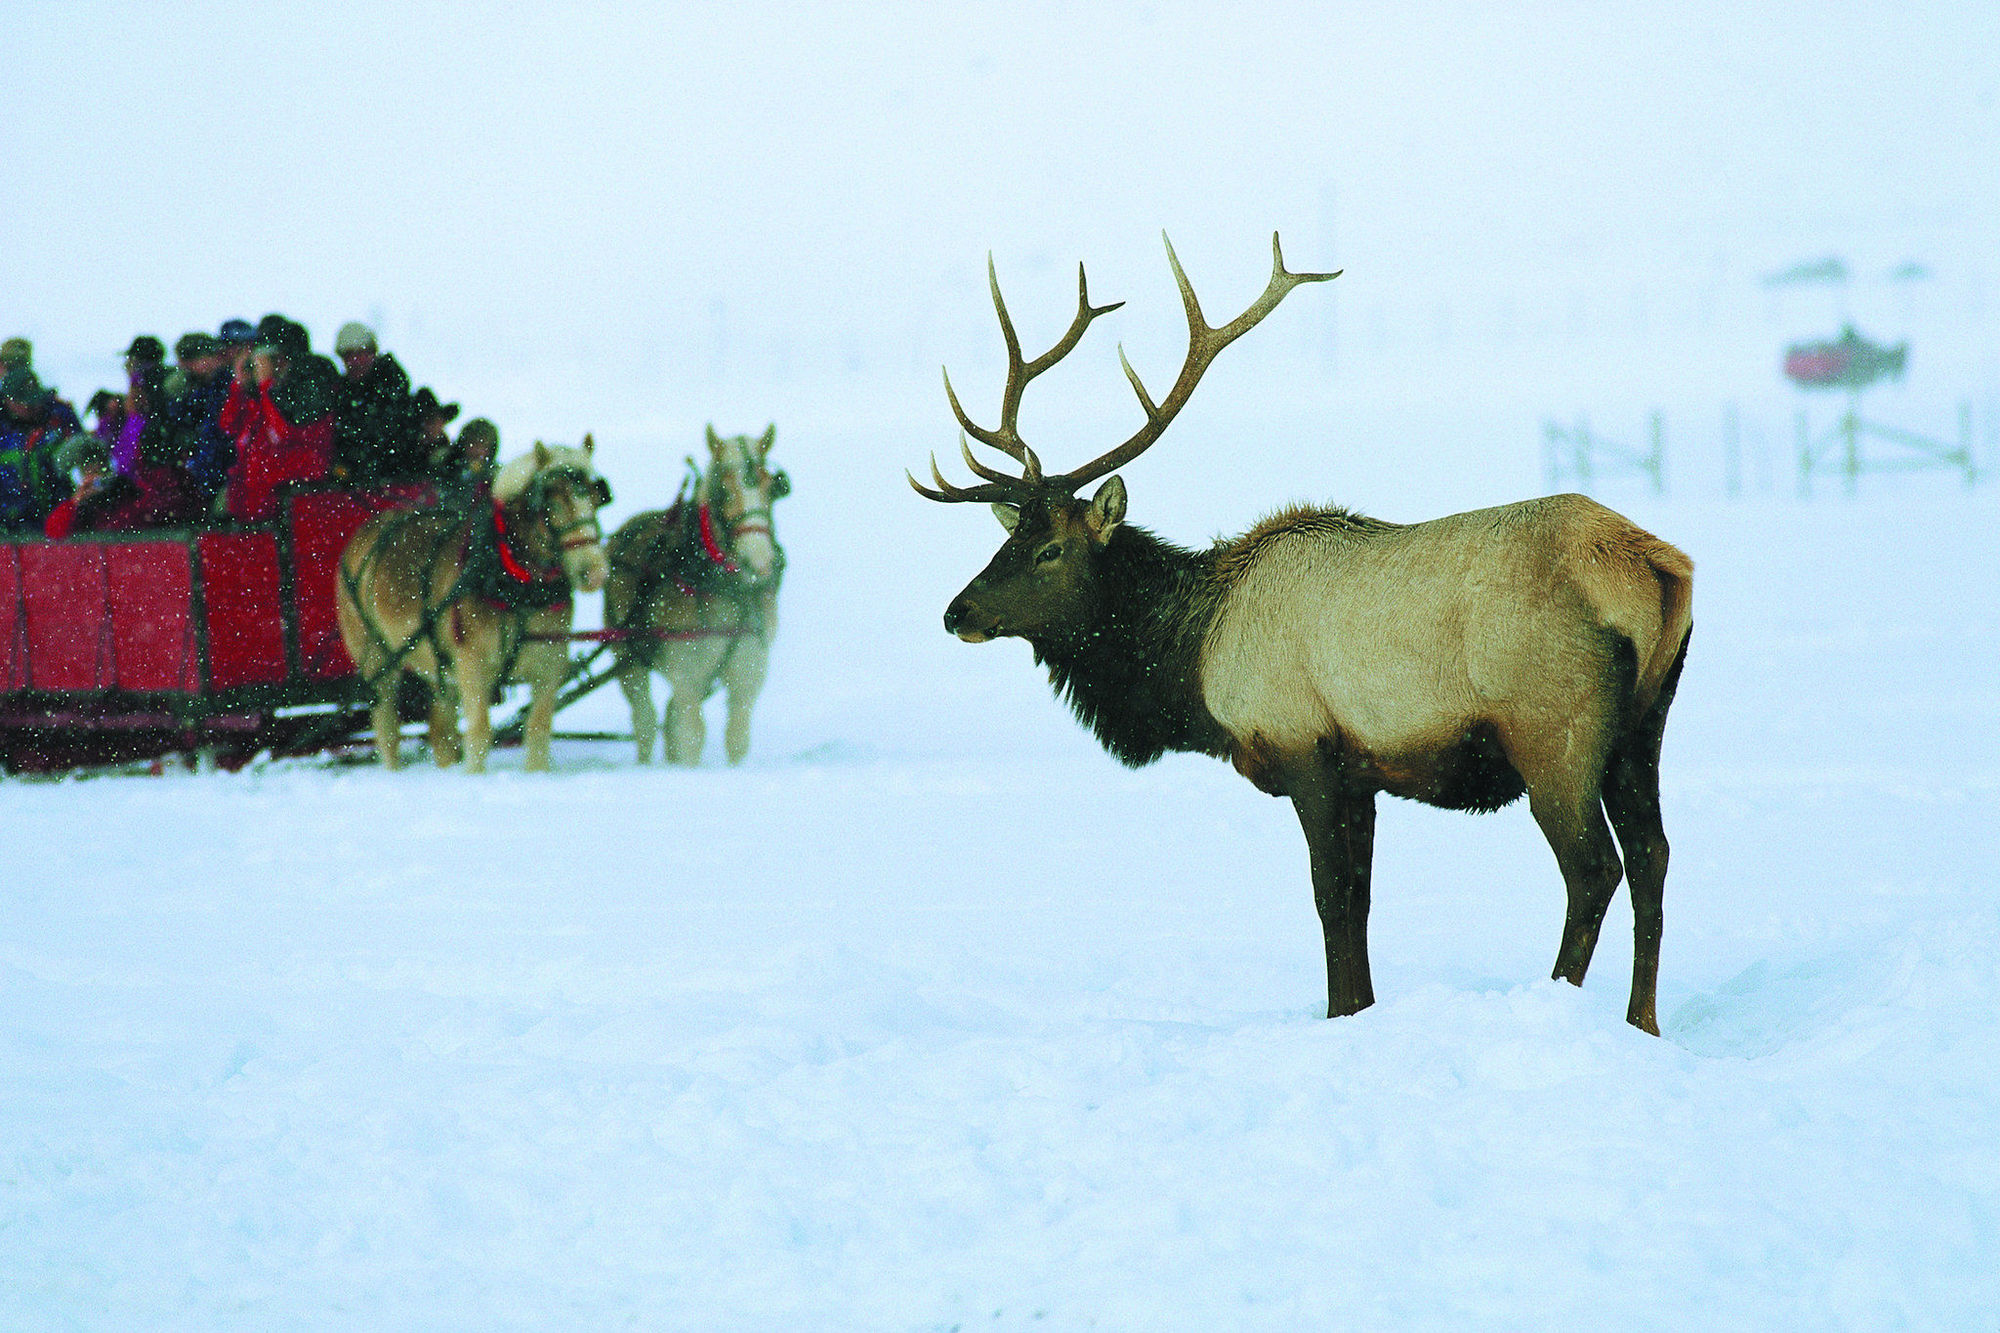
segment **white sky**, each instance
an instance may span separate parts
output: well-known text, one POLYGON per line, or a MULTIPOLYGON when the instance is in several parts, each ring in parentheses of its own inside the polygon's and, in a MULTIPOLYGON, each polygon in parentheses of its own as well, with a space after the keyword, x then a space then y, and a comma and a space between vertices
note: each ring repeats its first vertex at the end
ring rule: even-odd
MULTIPOLYGON (((1345 340, 1559 323, 1605 292, 1621 320, 1693 286, 1747 294, 1760 274, 1798 259, 1840 252, 1864 274, 1919 257, 1952 293, 1990 290, 1979 267, 2000 251, 2000 6, 1981 4, 1320 4, 615 6, 497 16, 492 6, 350 3, 316 9, 72 3, 9 6, 4 78, 10 186, 0 197, 9 273, 0 322, 37 338, 39 359, 73 394, 113 378, 124 341, 281 309, 308 322, 322 348, 341 320, 370 317, 423 381, 601 372, 635 398, 746 371, 920 369, 995 353, 982 261, 991 248, 1023 328, 1067 316, 1073 262, 1087 260, 1098 299, 1131 299, 1118 336, 1175 357, 1179 319, 1157 243, 1165 226, 1214 311, 1248 299, 1264 275, 1269 231, 1282 229, 1294 267, 1345 266, 1334 308, 1345 340)), ((1285 312, 1299 338, 1334 316, 1285 312)))

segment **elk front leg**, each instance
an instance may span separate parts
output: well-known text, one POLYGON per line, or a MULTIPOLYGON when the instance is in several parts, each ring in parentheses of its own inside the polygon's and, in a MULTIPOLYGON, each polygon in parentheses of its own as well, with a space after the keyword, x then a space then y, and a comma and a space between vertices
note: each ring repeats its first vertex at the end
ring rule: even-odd
POLYGON ((1288 780, 1286 785, 1308 842, 1315 901, 1323 927, 1328 981, 1328 1018, 1356 1013, 1374 1003, 1367 945, 1375 808, 1373 791, 1348 787, 1333 773, 1321 771, 1288 780))

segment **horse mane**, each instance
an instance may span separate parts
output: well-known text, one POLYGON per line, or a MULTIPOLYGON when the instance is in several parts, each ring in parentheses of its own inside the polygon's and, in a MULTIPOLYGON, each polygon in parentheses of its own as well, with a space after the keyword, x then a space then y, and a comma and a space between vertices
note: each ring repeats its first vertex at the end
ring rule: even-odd
POLYGON ((592 476, 598 475, 589 454, 577 447, 542 445, 539 449, 542 458, 538 459, 536 450, 512 458, 499 469, 494 478, 492 490, 494 497, 503 503, 511 502, 525 492, 538 471, 555 468, 573 468, 592 476))

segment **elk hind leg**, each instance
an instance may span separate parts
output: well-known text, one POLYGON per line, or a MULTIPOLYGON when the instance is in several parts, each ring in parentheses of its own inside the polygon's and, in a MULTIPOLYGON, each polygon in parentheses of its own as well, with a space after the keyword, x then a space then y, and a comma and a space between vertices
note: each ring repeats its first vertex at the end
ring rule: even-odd
POLYGON ((1663 927, 1663 897, 1670 852, 1661 817, 1659 793, 1659 758, 1666 717, 1677 683, 1686 649, 1684 644, 1660 694, 1644 718, 1621 739, 1606 765, 1603 801, 1623 854, 1634 914, 1634 965, 1627 1021, 1653 1035, 1659 1035, 1656 1007, 1657 980, 1663 927))
POLYGON ((1375 792, 1345 783, 1336 764, 1323 762, 1286 779, 1286 791, 1290 795, 1308 844, 1315 902, 1323 927, 1328 981, 1328 1018, 1346 1016, 1373 1005, 1374 999, 1367 946, 1367 919, 1370 903, 1375 811, 1375 792))
POLYGON ((1595 765, 1586 773, 1535 774, 1532 769, 1527 776, 1532 814, 1555 856, 1566 886, 1567 906, 1563 934, 1552 976, 1581 987, 1594 952, 1603 919, 1624 872, 1600 805, 1599 777, 1601 765, 1595 765))

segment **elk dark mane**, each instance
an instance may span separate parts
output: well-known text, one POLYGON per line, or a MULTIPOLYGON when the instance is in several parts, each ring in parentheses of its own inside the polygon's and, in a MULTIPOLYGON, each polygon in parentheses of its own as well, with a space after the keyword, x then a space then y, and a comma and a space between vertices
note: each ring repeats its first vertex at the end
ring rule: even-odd
POLYGON ((1240 537, 1218 541, 1214 552, 1220 576, 1230 583, 1242 575, 1272 543, 1292 535, 1369 535, 1393 530, 1400 525, 1359 514, 1340 506, 1291 505, 1268 516, 1240 537))
POLYGON ((1199 674, 1201 645, 1224 589, 1218 585, 1211 556, 1176 547, 1151 533, 1128 525, 1120 527, 1095 557, 1095 595, 1087 618, 1074 634, 1033 644, 1038 661, 1048 666, 1051 684, 1112 755, 1130 767, 1144 767, 1169 750, 1228 755, 1230 742, 1202 700, 1199 674))

